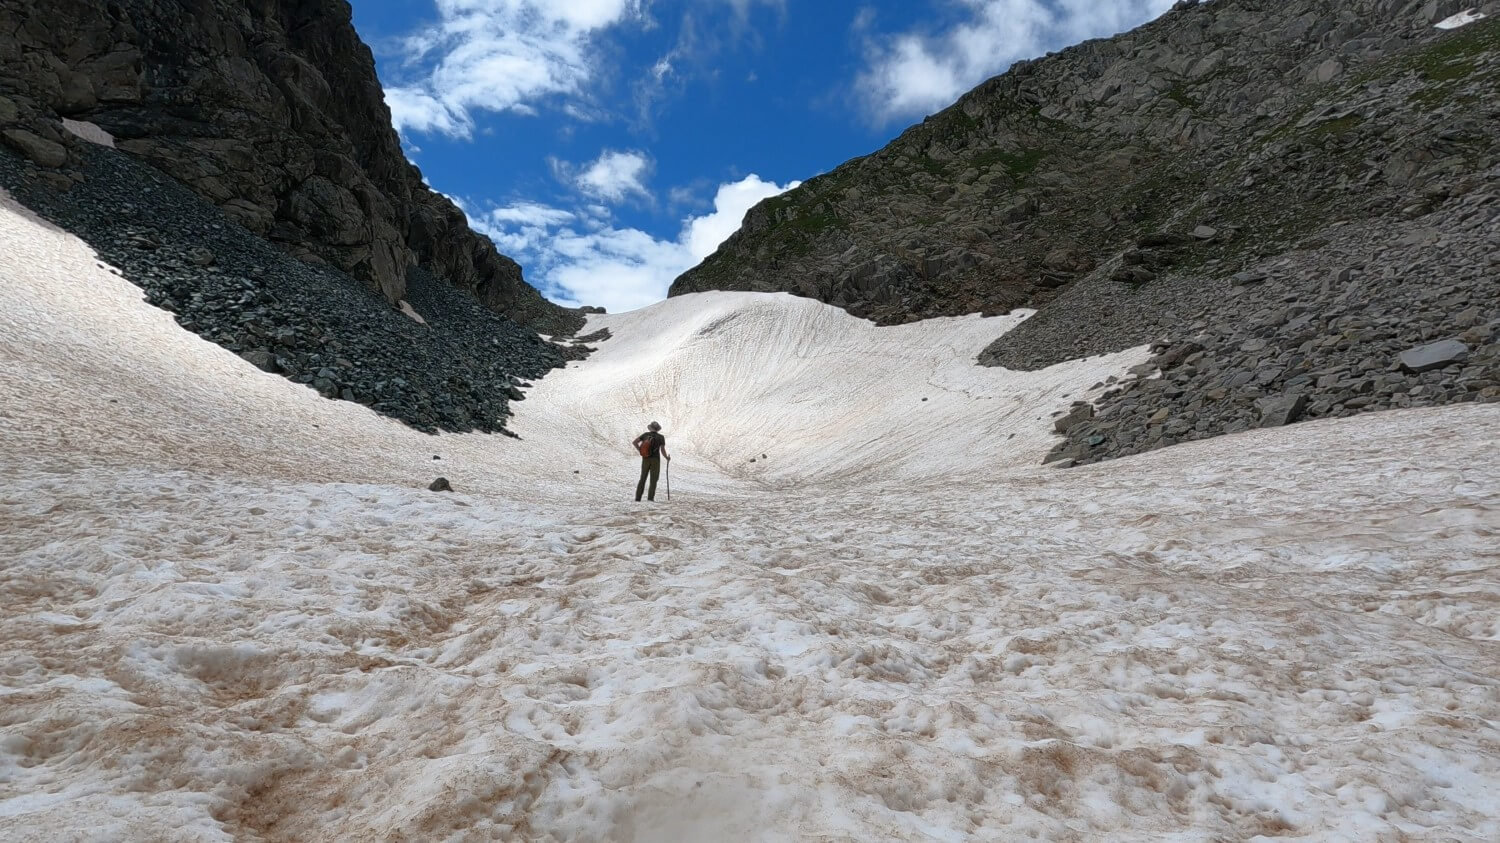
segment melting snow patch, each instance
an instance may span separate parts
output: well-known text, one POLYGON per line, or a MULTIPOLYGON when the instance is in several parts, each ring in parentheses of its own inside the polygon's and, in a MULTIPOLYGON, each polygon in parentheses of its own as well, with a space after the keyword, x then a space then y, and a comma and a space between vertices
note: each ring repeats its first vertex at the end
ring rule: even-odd
POLYGON ((79 121, 63 118, 62 123, 65 130, 86 141, 99 145, 114 148, 115 140, 111 134, 96 124, 89 122, 79 121))
POLYGON ((1486 13, 1470 9, 1451 16, 1435 24, 1435 28, 1446 30, 1456 29, 1478 21, 1487 17, 1486 13))
POLYGON ((402 313, 406 315, 415 321, 422 324, 426 324, 426 320, 404 299, 399 302, 399 306, 402 313))

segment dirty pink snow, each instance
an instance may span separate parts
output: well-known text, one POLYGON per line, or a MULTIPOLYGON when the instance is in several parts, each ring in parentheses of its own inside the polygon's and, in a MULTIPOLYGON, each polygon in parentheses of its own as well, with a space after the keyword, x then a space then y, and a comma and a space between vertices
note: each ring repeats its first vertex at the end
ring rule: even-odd
POLYGON ((1285 836, 1319 840, 1500 840, 1500 406, 1401 411, 1232 436, 1067 472, 1041 468, 1054 413, 1144 358, 1140 349, 1025 374, 973 366, 973 355, 1023 316, 951 318, 880 330, 831 307, 783 295, 705 293, 590 322, 615 334, 594 356, 538 382, 512 423, 521 437, 422 435, 351 403, 327 401, 180 329, 79 242, 3 199, 0 226, 0 838, 8 840, 1198 840, 1285 836), (671 442, 673 501, 635 505, 631 438, 656 418, 671 442), (425 491, 439 473, 458 491, 425 491))

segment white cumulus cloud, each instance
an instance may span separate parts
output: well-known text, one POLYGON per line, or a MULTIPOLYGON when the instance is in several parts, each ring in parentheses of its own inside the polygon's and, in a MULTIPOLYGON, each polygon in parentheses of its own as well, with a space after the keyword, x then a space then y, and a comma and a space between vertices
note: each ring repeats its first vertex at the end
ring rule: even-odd
POLYGON ((574 177, 573 183, 583 193, 601 200, 618 203, 631 195, 650 197, 645 182, 651 168, 651 162, 643 152, 605 151, 600 157, 586 167, 574 177))
MULTIPOLYGON (((958 0, 963 21, 938 33, 907 32, 891 36, 870 36, 866 68, 858 75, 857 92, 869 118, 877 124, 927 115, 951 104, 961 94, 1020 59, 1031 57, 1091 38, 1112 35, 1158 17, 1170 8, 1175 0, 958 0)), ((871 25, 868 14, 856 17, 855 28, 861 31, 871 25)))
POLYGON ((758 202, 799 186, 799 180, 783 185, 765 181, 752 174, 737 182, 722 184, 716 192, 713 212, 700 216, 690 217, 684 224, 680 242, 692 257, 694 265, 709 256, 740 227, 745 213, 758 202))
POLYGON ((738 181, 719 185, 711 213, 684 218, 676 239, 661 239, 639 229, 616 227, 598 206, 585 206, 575 211, 528 203, 492 208, 482 213, 469 212, 472 226, 494 239, 496 246, 522 263, 530 280, 555 300, 568 305, 584 304, 602 306, 612 312, 633 310, 663 299, 673 279, 708 256, 740 226, 745 212, 757 202, 796 187, 799 182, 779 185, 752 174, 738 181))

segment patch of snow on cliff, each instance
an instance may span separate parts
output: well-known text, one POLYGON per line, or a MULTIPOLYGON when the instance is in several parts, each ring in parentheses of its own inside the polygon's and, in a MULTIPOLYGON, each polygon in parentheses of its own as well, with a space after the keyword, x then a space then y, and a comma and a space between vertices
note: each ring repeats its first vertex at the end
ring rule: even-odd
POLYGON ((86 141, 99 145, 114 148, 115 144, 115 139, 110 133, 94 123, 63 118, 62 125, 68 132, 86 141))
POLYGON ((1456 29, 1486 18, 1485 13, 1470 9, 1451 16, 1435 24, 1436 28, 1447 30, 1456 29))

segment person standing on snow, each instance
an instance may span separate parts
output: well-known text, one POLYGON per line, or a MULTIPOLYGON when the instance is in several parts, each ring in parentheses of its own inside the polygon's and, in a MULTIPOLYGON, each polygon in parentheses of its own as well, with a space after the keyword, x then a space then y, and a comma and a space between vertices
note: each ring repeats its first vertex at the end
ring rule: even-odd
POLYGON ((661 468, 661 458, 665 457, 669 462, 671 458, 667 453, 665 437, 659 433, 661 426, 653 420, 648 426, 648 430, 636 438, 632 444, 642 456, 641 472, 634 500, 641 501, 643 492, 647 492, 648 500, 653 501, 661 468), (649 493, 647 490, 647 482, 649 476, 649 493))

